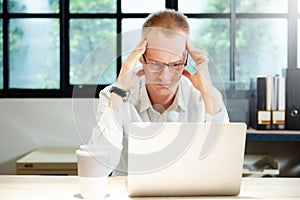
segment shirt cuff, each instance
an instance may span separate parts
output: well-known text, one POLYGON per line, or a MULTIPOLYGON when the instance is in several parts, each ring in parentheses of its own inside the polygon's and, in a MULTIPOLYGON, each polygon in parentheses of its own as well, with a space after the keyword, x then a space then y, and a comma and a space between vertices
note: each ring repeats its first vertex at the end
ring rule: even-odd
POLYGON ((207 123, 229 123, 229 118, 227 113, 226 108, 221 108, 221 110, 217 113, 212 115, 208 113, 205 113, 205 118, 207 123))

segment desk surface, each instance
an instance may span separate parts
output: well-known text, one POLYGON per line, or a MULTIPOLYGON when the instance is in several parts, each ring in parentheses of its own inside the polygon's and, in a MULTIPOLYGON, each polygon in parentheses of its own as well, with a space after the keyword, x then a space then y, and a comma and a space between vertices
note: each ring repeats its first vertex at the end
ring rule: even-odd
MULTIPOLYGON (((77 176, 16 176, 2 175, 0 178, 0 195, 1 199, 11 200, 26 199, 30 200, 41 199, 49 199, 56 200, 61 199, 66 200, 70 199, 77 200, 81 200, 79 185, 79 181, 77 176)), ((282 200, 287 199, 300 199, 300 178, 243 178, 240 196, 234 197, 177 197, 179 198, 169 197, 169 199, 227 199, 247 199, 251 200, 256 199, 278 199, 282 200)), ((132 199, 127 197, 126 184, 125 186, 126 177, 109 177, 107 199, 114 199, 118 200, 125 199, 132 199)), ((161 197, 156 198, 147 198, 150 199, 165 199, 161 197)), ((131 198, 134 199, 144 199, 142 198, 131 198)))

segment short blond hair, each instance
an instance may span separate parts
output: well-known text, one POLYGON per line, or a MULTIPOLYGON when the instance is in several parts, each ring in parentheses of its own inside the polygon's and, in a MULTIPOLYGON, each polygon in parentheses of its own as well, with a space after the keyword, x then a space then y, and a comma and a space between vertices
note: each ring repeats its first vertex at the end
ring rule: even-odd
POLYGON ((151 14, 146 18, 146 20, 143 25, 143 31, 147 28, 159 28, 168 29, 176 31, 181 31, 188 35, 189 35, 190 30, 188 21, 186 16, 181 13, 174 10, 169 9, 165 9, 167 10, 158 11, 151 14))

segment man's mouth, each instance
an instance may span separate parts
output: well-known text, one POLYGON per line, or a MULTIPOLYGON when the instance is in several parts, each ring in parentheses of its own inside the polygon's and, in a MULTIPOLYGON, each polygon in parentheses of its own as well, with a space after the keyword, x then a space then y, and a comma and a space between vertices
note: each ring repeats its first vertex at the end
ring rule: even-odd
POLYGON ((162 84, 157 84, 161 87, 167 87, 171 84, 164 83, 162 84))

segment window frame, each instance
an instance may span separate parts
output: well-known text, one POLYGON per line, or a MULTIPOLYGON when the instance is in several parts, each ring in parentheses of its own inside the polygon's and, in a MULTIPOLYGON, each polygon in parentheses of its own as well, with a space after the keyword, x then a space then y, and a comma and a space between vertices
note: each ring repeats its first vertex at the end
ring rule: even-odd
MULTIPOLYGON (((98 98, 98 92, 108 85, 70 85, 69 79, 70 65, 70 40, 69 35, 70 19, 78 19, 99 18, 116 19, 117 46, 116 47, 119 56, 123 45, 118 33, 122 33, 122 20, 128 18, 146 18, 150 13, 122 13, 121 8, 121 0, 116 0, 116 13, 70 13, 69 8, 69 0, 59 0, 59 13, 8 13, 8 0, 3 0, 3 11, 0 15, 0 17, 3 21, 3 89, 0 89, 0 98, 54 98, 93 97, 98 98), (60 29, 60 85, 60 89, 9 89, 9 29, 9 20, 14 18, 54 18, 59 19, 60 29), (73 89, 76 90, 76 97, 73 93, 73 89)), ((287 50, 287 68, 297 68, 297 31, 298 19, 300 19, 300 14, 297 9, 298 0, 288 0, 288 13, 284 14, 280 13, 236 13, 236 0, 230 0, 230 13, 183 13, 190 18, 226 18, 230 20, 230 81, 235 81, 235 46, 236 20, 240 18, 286 18, 288 23, 287 32, 288 30, 287 39, 288 43, 287 50)), ((178 0, 165 0, 165 7, 168 8, 178 10, 178 0)), ((119 73, 122 63, 122 57, 117 57, 117 74, 119 73)))

